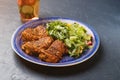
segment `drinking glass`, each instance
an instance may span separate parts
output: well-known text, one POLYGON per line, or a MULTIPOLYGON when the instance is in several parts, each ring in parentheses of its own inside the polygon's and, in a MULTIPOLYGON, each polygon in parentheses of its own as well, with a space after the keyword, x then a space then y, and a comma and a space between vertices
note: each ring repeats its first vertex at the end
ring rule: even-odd
POLYGON ((38 19, 39 17, 39 12, 40 0, 18 0, 17 3, 18 3, 18 7, 20 15, 21 20, 22 22, 26 22, 34 19, 38 19))

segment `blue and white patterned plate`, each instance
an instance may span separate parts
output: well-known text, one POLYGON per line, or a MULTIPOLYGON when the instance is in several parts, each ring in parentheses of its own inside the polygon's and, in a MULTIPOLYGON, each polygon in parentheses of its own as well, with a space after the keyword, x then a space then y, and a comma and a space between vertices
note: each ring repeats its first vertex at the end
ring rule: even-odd
POLYGON ((95 30, 91 27, 79 21, 73 20, 68 18, 54 17, 50 17, 48 18, 42 18, 28 22, 19 27, 13 34, 12 36, 11 43, 13 49, 16 53, 18 55, 22 58, 30 62, 40 65, 55 67, 59 67, 70 66, 78 64, 83 62, 87 60, 93 56, 96 52, 98 49, 100 44, 100 40, 98 35, 95 30), (69 56, 64 56, 60 62, 58 63, 52 63, 44 62, 39 59, 35 57, 30 56, 26 54, 21 50, 21 46, 20 46, 22 41, 21 38, 21 32, 25 29, 29 27, 35 27, 41 24, 46 23, 50 21, 55 21, 53 20, 58 20, 69 23, 77 23, 81 25, 87 30, 88 34, 91 34, 93 38, 93 47, 85 52, 84 51, 83 55, 78 58, 74 58, 69 56))

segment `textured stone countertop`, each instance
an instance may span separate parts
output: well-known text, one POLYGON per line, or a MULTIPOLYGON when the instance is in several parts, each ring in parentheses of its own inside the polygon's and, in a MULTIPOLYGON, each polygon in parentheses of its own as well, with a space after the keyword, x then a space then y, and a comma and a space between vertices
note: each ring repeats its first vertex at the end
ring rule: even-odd
POLYGON ((19 17, 17 4, 17 0, 0 0, 0 80, 116 80, 120 79, 120 0, 41 0, 40 5, 40 17, 44 17, 57 16, 72 18, 72 19, 79 20, 93 27, 98 33, 100 37, 101 41, 100 47, 95 56, 93 57, 89 60, 81 64, 75 66, 60 68, 53 68, 36 65, 26 61, 17 56, 11 47, 11 37, 14 31, 22 24, 19 17))

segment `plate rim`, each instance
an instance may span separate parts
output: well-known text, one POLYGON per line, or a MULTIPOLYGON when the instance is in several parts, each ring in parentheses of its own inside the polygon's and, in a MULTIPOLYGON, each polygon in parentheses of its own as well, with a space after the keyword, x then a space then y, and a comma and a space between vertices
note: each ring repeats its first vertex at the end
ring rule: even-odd
POLYGON ((44 18, 41 18, 27 22, 24 24, 23 24, 16 29, 13 33, 11 40, 11 44, 12 48, 18 56, 19 56, 25 60, 31 62, 35 64, 46 66, 53 67, 62 67, 71 66, 82 63, 86 61, 92 57, 97 51, 100 45, 100 39, 98 33, 89 25, 84 23, 79 20, 70 19, 70 18, 56 17, 48 17, 44 18), (86 58, 80 61, 81 60, 77 59, 73 61, 62 63, 48 63, 44 62, 40 63, 41 62, 36 62, 25 57, 19 53, 16 49, 14 41, 16 33, 19 32, 20 29, 27 25, 31 23, 33 23, 37 21, 44 20, 57 20, 58 19, 62 19, 74 21, 79 23, 85 25, 85 28, 86 26, 89 30, 90 28, 90 30, 93 34, 94 35, 96 44, 90 55, 86 58), (96 41, 97 39, 97 43, 96 41), (68 64, 65 64, 66 63, 68 64))

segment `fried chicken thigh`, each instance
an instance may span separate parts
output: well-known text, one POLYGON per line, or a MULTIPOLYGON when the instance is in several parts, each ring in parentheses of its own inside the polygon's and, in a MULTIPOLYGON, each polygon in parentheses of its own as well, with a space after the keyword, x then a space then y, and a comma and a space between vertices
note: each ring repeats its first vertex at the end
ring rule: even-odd
POLYGON ((45 28, 45 26, 44 28, 41 24, 40 26, 38 26, 35 28, 29 28, 25 29, 22 33, 22 40, 25 41, 31 41, 40 39, 40 38, 48 36, 48 34, 45 28))
POLYGON ((62 41, 58 40, 55 40, 50 46, 47 50, 44 50, 39 54, 39 58, 44 61, 48 62, 55 63, 61 60, 62 57, 66 50, 66 46, 65 45, 62 41))
POLYGON ((37 55, 41 53, 41 51, 46 49, 50 46, 53 41, 53 38, 51 37, 45 37, 43 38, 42 38, 38 40, 34 41, 30 41, 26 42, 22 45, 22 50, 25 51, 26 54, 31 55, 37 55))

